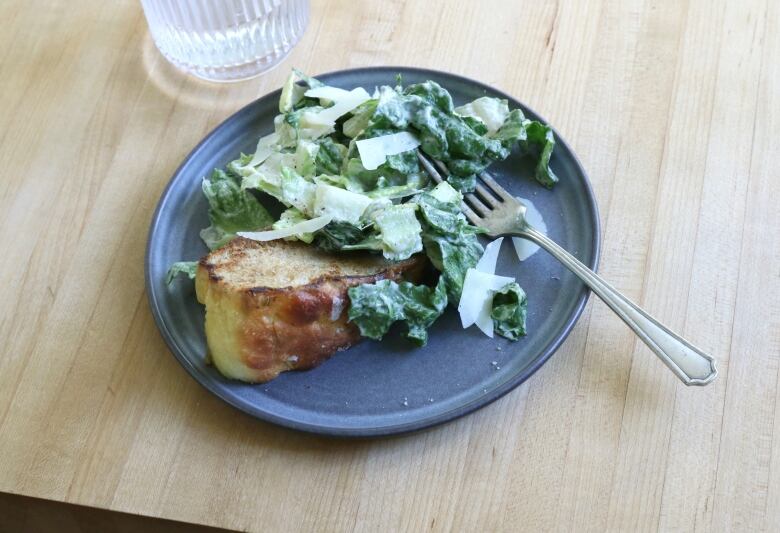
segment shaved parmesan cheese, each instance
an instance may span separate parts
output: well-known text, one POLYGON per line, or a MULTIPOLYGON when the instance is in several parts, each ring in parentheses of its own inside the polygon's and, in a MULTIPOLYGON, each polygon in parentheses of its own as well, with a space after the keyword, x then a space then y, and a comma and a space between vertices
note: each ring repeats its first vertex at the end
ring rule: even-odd
POLYGON ((350 95, 350 91, 335 87, 327 86, 322 86, 307 90, 304 95, 311 98, 316 98, 323 99, 335 102, 342 100, 350 95))
MULTIPOLYGON (((532 226, 543 234, 547 234, 547 227, 540 213, 530 200, 518 197, 519 200, 526 206, 525 219, 528 224, 532 226)), ((539 246, 528 240, 516 237, 513 237, 512 240, 517 257, 522 262, 538 251, 539 246)))
POLYGON ((363 167, 369 170, 373 170, 385 162, 388 155, 394 155, 415 149, 420 145, 420 142, 414 134, 407 132, 402 132, 394 134, 356 141, 356 143, 363 167))
POLYGON ((474 268, 468 269, 464 281, 462 293, 458 308, 463 328, 476 324, 479 329, 489 337, 493 338, 493 322, 491 314, 493 299, 495 292, 501 289, 509 283, 514 282, 514 278, 502 276, 498 276, 494 274, 503 236, 493 241, 486 246, 483 255, 474 268))
POLYGON ((275 151, 273 147, 278 143, 279 137, 278 133, 272 133, 259 139, 253 159, 245 166, 254 167, 262 163, 275 151))
MULTIPOLYGON (((362 88, 357 88, 352 90, 335 102, 333 106, 322 110, 318 112, 307 111, 302 114, 302 121, 305 117, 306 122, 311 125, 319 125, 325 127, 332 127, 337 119, 360 105, 371 98, 369 94, 362 88)), ((311 89, 308 93, 316 89, 311 89)))
POLYGON ((298 223, 288 227, 274 230, 257 232, 238 232, 238 236, 257 241, 269 241, 297 235, 298 234, 314 232, 322 228, 331 222, 332 218, 328 216, 322 216, 298 223))
POLYGON ((472 102, 463 106, 457 107, 453 110, 458 114, 462 116, 469 116, 478 119, 484 123, 487 128, 489 134, 495 133, 504 123, 509 114, 509 110, 507 100, 490 97, 480 97, 472 102))
POLYGON ((485 248, 483 255, 474 268, 479 271, 490 274, 494 274, 501 245, 503 241, 503 237, 501 237, 488 244, 485 248))
POLYGON ((490 315, 494 293, 515 280, 511 277, 499 276, 472 268, 467 271, 464 282, 462 294, 458 308, 463 328, 466 328, 474 324, 489 337, 493 338, 493 321, 490 315))

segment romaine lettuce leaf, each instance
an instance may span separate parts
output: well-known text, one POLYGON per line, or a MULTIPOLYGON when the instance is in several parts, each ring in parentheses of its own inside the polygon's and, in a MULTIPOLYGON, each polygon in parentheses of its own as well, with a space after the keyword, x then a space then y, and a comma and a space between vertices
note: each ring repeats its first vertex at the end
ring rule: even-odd
POLYGON ((353 115, 342 124, 342 131, 345 136, 351 138, 355 138, 364 130, 368 127, 376 110, 377 103, 377 99, 371 99, 361 105, 352 111, 353 115))
POLYGON ((323 174, 338 175, 342 166, 347 150, 345 146, 336 142, 329 137, 327 137, 317 141, 319 145, 319 149, 316 155, 315 162, 317 175, 323 174))
POLYGON ((447 182, 443 182, 436 185, 429 193, 432 196, 438 201, 458 205, 463 200, 463 196, 459 191, 454 188, 447 182))
POLYGON ((452 102, 450 94, 433 81, 407 87, 402 94, 388 87, 382 87, 376 111, 370 126, 366 131, 378 128, 401 130, 412 128, 418 132, 422 150, 429 155, 448 164, 454 178, 452 182, 467 192, 474 188, 474 174, 483 170, 494 161, 501 160, 508 156, 509 150, 501 141, 478 133, 465 118, 453 113, 452 102))
POLYGON ((194 279, 196 274, 198 263, 197 261, 181 261, 173 264, 169 269, 166 275, 165 282, 169 285, 175 277, 181 274, 187 275, 190 280, 194 279))
POLYGON ((514 143, 525 141, 527 137, 526 127, 529 122, 525 117, 520 109, 515 109, 510 112, 501 126, 495 133, 493 137, 501 141, 509 149, 513 148, 514 143))
POLYGON ((482 247, 474 235, 465 233, 450 235, 445 235, 434 232, 423 232, 423 243, 426 254, 436 269, 440 271, 445 282, 449 298, 455 306, 460 300, 466 273, 469 268, 473 268, 482 254, 482 247))
POLYGON ((474 267, 482 255, 483 249, 476 236, 482 230, 469 224, 460 211, 459 200, 455 196, 451 202, 442 202, 430 193, 423 193, 413 200, 419 205, 423 225, 423 243, 426 254, 436 269, 440 271, 445 282, 450 301, 456 306, 460 300, 465 276, 468 269, 474 267))
POLYGON ((395 261, 403 260, 422 250, 421 227, 415 213, 416 204, 411 203, 392 205, 376 213, 371 217, 378 232, 378 237, 381 241, 384 258, 395 261))
POLYGON ((366 284, 350 288, 348 292, 351 304, 348 312, 349 320, 358 326, 362 336, 380 340, 387 332, 394 322, 405 321, 407 329, 405 336, 419 346, 425 345, 428 337, 427 330, 430 326, 444 311, 448 303, 446 288, 442 280, 434 287, 403 282, 397 283, 390 280, 383 280, 373 284, 366 284))
POLYGON ((551 127, 540 122, 536 121, 529 121, 526 126, 527 138, 525 145, 526 150, 537 155, 538 159, 535 169, 535 177, 538 182, 548 188, 552 188, 554 184, 559 181, 557 177, 549 166, 550 159, 555 145, 555 138, 551 127))
POLYGON ((434 231, 444 234, 453 234, 466 233, 471 234, 480 233, 482 230, 474 226, 470 226, 461 212, 459 200, 445 202, 438 199, 431 193, 424 193, 413 199, 419 206, 428 231, 434 231))
POLYGON ((313 204, 316 184, 299 174, 296 170, 296 163, 300 157, 307 157, 298 153, 277 153, 273 154, 259 167, 250 174, 243 177, 242 184, 243 189, 256 189, 272 196, 288 207, 295 207, 306 215, 313 216, 313 204))
POLYGON ((289 207, 294 207, 306 214, 312 215, 314 211, 315 196, 318 186, 303 177, 294 170, 288 167, 283 167, 281 170, 280 193, 278 199, 284 204, 289 207))
POLYGON ((359 193, 364 192, 361 184, 357 179, 348 177, 341 175, 321 174, 314 177, 313 181, 318 184, 321 183, 344 189, 350 191, 359 193))
POLYGON ((319 106, 315 106, 299 110, 294 112, 289 115, 289 121, 293 122, 296 132, 297 138, 311 140, 317 139, 334 132, 335 121, 329 121, 319 115, 333 108, 324 108, 319 106))
POLYGON ((307 88, 313 89, 324 86, 325 84, 319 80, 313 77, 309 76, 298 69, 293 69, 294 74, 304 83, 309 87, 307 88))
MULTIPOLYGON (((316 233, 315 238, 315 245, 320 248, 327 251, 336 251, 352 247, 358 245, 369 237, 369 232, 365 229, 357 225, 343 222, 332 221, 316 233)), ((370 249, 380 250, 382 246, 377 242, 376 247, 370 249)))
POLYGON ((443 112, 451 115, 454 111, 453 101, 450 94, 437 83, 429 80, 425 82, 411 85, 404 90, 404 95, 413 95, 418 96, 429 104, 434 106, 443 112))
POLYGON ((277 142, 280 147, 294 147, 298 137, 298 133, 297 129, 298 125, 298 117, 297 112, 292 112, 290 113, 277 115, 274 119, 274 132, 277 136, 277 142))
POLYGON ((455 108, 454 112, 463 117, 472 117, 481 121, 487 127, 487 133, 491 135, 499 130, 505 122, 510 112, 507 100, 493 97, 482 96, 465 105, 455 108))
POLYGON ((429 178, 421 169, 415 151, 410 151, 386 157, 386 162, 374 170, 368 170, 363 166, 359 157, 352 157, 345 160, 342 170, 343 175, 358 182, 363 190, 372 191, 380 188, 407 185, 416 188, 422 188, 428 183, 429 178))
POLYGON ((299 78, 294 70, 290 72, 290 73, 282 88, 279 104, 279 111, 282 113, 286 113, 292 111, 295 105, 303 98, 306 88, 298 84, 297 82, 299 78))
POLYGON ((273 223, 273 219, 266 210, 252 194, 242 189, 237 180, 222 170, 215 170, 209 179, 204 179, 202 185, 203 192, 209 204, 209 209, 208 213, 211 225, 201 232, 201 236, 211 250, 222 246, 234 238, 237 231, 251 231, 261 229, 273 223))
MULTIPOLYGON (((308 76, 297 69, 293 69, 282 87, 279 104, 279 111, 284 114, 292 111, 302 103, 306 104, 304 94, 309 89, 314 89, 325 85, 318 80, 308 76), (303 82, 304 85, 300 85, 298 81, 303 82)), ((317 99, 307 99, 315 103, 317 99)))
POLYGON ((493 322, 495 332, 511 340, 516 340, 521 336, 526 335, 527 300, 525 292, 516 282, 508 283, 508 284, 494 294, 493 299, 491 315, 493 322))
POLYGON ((313 177, 316 171, 316 158, 320 149, 320 144, 311 141, 300 139, 297 143, 296 147, 294 168, 301 176, 308 177, 313 177))
POLYGON ((336 221, 348 222, 352 224, 357 224, 366 209, 373 202, 370 198, 363 194, 353 192, 337 187, 323 183, 319 183, 314 186, 314 196, 312 212, 318 216, 322 215, 329 216, 336 221))
POLYGON ((420 188, 412 184, 407 185, 387 186, 381 187, 365 193, 368 196, 373 199, 387 198, 388 199, 398 199, 414 195, 421 192, 420 188))

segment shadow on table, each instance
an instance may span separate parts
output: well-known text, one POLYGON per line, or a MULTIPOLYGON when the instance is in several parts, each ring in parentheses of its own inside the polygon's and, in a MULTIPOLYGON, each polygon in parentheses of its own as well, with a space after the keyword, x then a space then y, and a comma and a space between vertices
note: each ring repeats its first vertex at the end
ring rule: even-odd
POLYGON ((255 78, 233 82, 210 82, 188 74, 178 69, 164 58, 147 32, 141 42, 141 51, 144 72, 150 83, 166 98, 190 108, 205 110, 221 109, 234 110, 248 104, 259 96, 278 88, 276 85, 268 85, 267 73, 255 78))
POLYGON ((123 513, 29 497, 0 493, 0 532, 47 533, 53 531, 61 533, 83 533, 99 531, 161 533, 200 533, 221 532, 227 530, 123 513))

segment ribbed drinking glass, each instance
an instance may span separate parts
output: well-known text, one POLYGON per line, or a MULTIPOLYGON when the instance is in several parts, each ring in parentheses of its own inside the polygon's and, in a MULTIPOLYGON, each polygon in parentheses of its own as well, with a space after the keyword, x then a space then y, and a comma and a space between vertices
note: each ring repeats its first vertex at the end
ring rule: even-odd
POLYGON ((151 34, 160 52, 172 63, 181 69, 201 78, 214 81, 234 81, 252 77, 273 67, 283 59, 300 39, 306 28, 309 18, 309 0, 141 0, 151 34))

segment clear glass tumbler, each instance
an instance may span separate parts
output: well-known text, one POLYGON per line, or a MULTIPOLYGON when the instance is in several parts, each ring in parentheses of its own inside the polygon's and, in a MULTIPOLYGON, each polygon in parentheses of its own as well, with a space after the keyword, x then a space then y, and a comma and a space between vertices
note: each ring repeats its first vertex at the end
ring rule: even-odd
POLYGON ((300 39, 306 28, 309 18, 309 0, 141 0, 152 37, 161 53, 177 67, 201 78, 213 81, 233 81, 250 78, 267 70, 279 63, 300 39))

